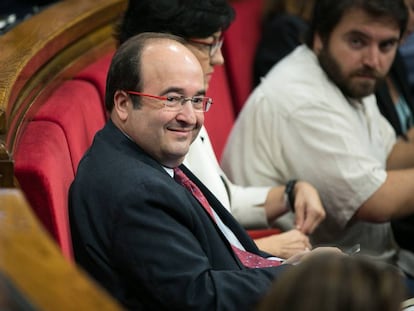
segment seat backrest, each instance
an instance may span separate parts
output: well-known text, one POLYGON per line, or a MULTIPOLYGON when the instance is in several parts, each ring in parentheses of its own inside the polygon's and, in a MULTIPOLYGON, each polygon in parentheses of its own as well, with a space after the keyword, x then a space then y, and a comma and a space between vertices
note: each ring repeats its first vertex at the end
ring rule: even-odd
POLYGON ((67 190, 74 177, 72 166, 72 162, 67 143, 61 143, 67 139, 63 130, 58 124, 47 121, 30 121, 21 137, 15 153, 15 174, 24 193, 35 213, 49 232, 53 236, 60 246, 64 255, 68 258, 72 258, 72 253, 67 214, 67 190))
MULTIPOLYGON (((88 66, 78 73, 75 77, 78 80, 82 80, 87 81, 94 85, 101 97, 103 105, 105 101, 104 94, 105 96, 106 79, 107 73, 109 69, 110 63, 114 54, 114 51, 111 51, 88 66)), ((105 107, 102 108, 105 109, 105 107)))
POLYGON ((228 79, 224 66, 217 66, 209 84, 207 95, 213 98, 213 104, 209 111, 205 115, 205 126, 207 130, 217 158, 220 159, 223 150, 228 136, 235 120, 234 104, 230 90, 228 79))
POLYGON ((0 186, 20 186, 34 211, 44 225, 56 240, 67 257, 72 258, 67 207, 69 185, 73 179, 80 159, 90 145, 96 131, 104 126, 106 118, 103 101, 105 80, 109 62, 116 46, 113 37, 113 26, 119 19, 127 4, 127 0, 73 0, 58 2, 18 25, 0 38, 1 51, 0 56, 0 135, 0 186), (1 173, 14 167, 12 176, 1 173), (52 26, 50 20, 54 21, 52 26))
POLYGON ((225 39, 223 47, 223 51, 226 61, 225 65, 228 73, 234 104, 235 113, 238 114, 252 90, 253 84, 253 62, 256 48, 261 36, 261 21, 263 0, 239 0, 231 3, 236 12, 236 18, 229 28, 225 33, 225 39))
POLYGON ((33 117, 33 121, 47 121, 55 124, 61 128, 64 133, 72 164, 73 171, 75 174, 79 161, 91 143, 96 132, 104 126, 106 119, 103 106, 102 96, 94 85, 86 81, 74 79, 64 82, 47 100, 40 108, 33 117))
POLYGON ((58 87, 34 115, 23 131, 18 145, 14 153, 15 167, 15 174, 20 185, 32 207, 50 233, 54 236, 68 258, 72 257, 67 210, 68 198, 68 191, 70 184, 73 180, 79 161, 91 143, 94 135, 105 124, 105 117, 101 97, 94 85, 82 80, 68 80, 58 87))

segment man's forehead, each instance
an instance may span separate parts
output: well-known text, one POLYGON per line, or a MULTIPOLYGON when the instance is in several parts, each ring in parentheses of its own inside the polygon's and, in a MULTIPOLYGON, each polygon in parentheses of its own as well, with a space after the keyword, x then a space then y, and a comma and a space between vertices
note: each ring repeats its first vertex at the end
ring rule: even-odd
POLYGON ((170 42, 162 42, 152 45, 150 48, 143 52, 141 68, 143 76, 143 86, 165 84, 178 86, 188 80, 191 80, 196 83, 199 77, 202 86, 203 84, 203 75, 200 63, 190 50, 180 43, 178 42, 172 41, 170 42))
POLYGON ((149 45, 143 50, 141 60, 142 64, 141 65, 143 69, 153 69, 172 68, 182 65, 180 66, 188 65, 193 66, 199 63, 197 59, 189 49, 182 44, 178 42, 171 40, 164 40, 162 41, 158 41, 154 43, 149 45))
POLYGON ((366 11, 361 8, 351 8, 345 12, 333 31, 339 31, 351 34, 357 34, 373 38, 381 37, 378 40, 383 40, 398 39, 400 35, 400 27, 397 21, 390 16, 383 15, 381 16, 375 16, 366 11))

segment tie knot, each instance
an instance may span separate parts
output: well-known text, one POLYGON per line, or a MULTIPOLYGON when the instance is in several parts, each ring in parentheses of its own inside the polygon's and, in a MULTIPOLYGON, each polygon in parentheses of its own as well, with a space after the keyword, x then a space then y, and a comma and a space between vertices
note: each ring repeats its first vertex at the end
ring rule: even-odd
POLYGON ((179 168, 177 167, 175 168, 174 169, 174 179, 180 183, 183 184, 187 183, 189 180, 188 176, 184 175, 186 174, 179 168))
POLYGON ((191 192, 191 193, 199 202, 209 214, 212 218, 214 218, 211 207, 210 206, 208 201, 205 197, 204 195, 198 187, 181 169, 177 167, 178 168, 174 168, 174 179, 188 190, 191 192))

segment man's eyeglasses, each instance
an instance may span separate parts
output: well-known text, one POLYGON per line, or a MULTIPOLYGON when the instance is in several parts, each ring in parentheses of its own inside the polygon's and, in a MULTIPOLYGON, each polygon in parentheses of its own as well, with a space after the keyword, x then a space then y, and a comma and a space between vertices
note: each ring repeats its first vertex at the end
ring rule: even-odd
POLYGON ((182 106, 188 101, 190 101, 194 109, 195 110, 201 112, 207 112, 210 108, 213 102, 213 99, 209 97, 201 96, 186 97, 182 96, 159 96, 133 91, 124 91, 129 94, 157 99, 163 101, 164 106, 170 111, 175 111, 177 112, 182 110, 182 106))
POLYGON ((212 57, 216 54, 218 50, 222 47, 223 43, 223 38, 221 38, 214 40, 212 43, 208 43, 200 40, 194 39, 188 39, 188 42, 203 45, 209 48, 209 56, 212 57))

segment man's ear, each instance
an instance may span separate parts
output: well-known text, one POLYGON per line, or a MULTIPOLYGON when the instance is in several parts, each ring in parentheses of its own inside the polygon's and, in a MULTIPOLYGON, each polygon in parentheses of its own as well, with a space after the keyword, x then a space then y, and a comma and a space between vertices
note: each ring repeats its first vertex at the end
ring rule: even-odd
POLYGON ((125 91, 121 90, 117 90, 114 95, 114 111, 117 115, 120 120, 123 121, 127 120, 129 113, 132 109, 132 105, 133 105, 131 98, 129 96, 125 91))

